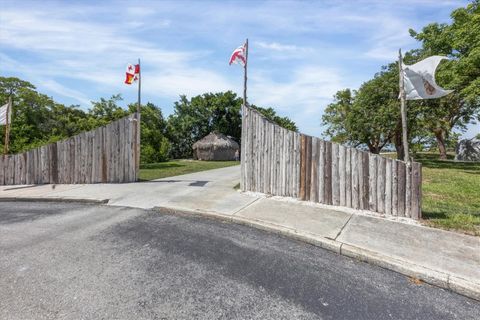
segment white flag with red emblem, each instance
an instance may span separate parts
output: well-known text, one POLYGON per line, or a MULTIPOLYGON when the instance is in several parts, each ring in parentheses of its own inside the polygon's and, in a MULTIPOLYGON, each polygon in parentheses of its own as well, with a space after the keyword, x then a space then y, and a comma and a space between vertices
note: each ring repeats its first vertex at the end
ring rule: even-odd
POLYGON ((139 64, 134 65, 130 64, 128 64, 126 69, 126 73, 125 84, 127 84, 129 85, 139 80, 140 66, 139 64))
POLYGON ((229 65, 230 65, 233 63, 240 64, 243 66, 247 65, 246 64, 246 42, 244 45, 239 47, 234 50, 230 58, 229 65))
POLYGON ((407 65, 403 64, 404 86, 405 88, 406 100, 432 99, 442 97, 454 91, 452 90, 446 90, 437 85, 435 78, 435 71, 441 60, 449 58, 441 56, 432 56, 412 65, 407 65))

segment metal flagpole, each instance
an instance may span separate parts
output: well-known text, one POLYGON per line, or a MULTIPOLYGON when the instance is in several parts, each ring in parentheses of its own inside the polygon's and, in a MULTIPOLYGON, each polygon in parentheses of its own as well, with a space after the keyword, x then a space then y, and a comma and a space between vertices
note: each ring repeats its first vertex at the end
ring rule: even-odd
POLYGON ((135 159, 136 179, 137 181, 139 177, 140 153, 140 142, 141 122, 140 124, 141 118, 141 71, 140 58, 138 58, 138 65, 139 69, 138 78, 138 105, 137 103, 136 126, 135 138, 136 142, 135 153, 135 159))
POLYGON ((248 55, 248 38, 247 38, 245 43, 246 49, 245 61, 244 72, 244 90, 243 97, 244 105, 246 106, 248 105, 247 100, 247 73, 248 55))
POLYGON ((402 136, 404 152, 404 160, 409 167, 410 162, 409 149, 408 150, 407 130, 406 101, 406 95, 404 85, 404 78, 402 62, 403 62, 402 56, 401 49, 399 49, 399 74, 400 96, 401 108, 402 130, 402 136))
POLYGON ((138 77, 139 77, 138 82, 138 101, 137 110, 138 116, 140 116, 141 100, 141 74, 140 59, 138 59, 139 72, 138 77))
MULTIPOLYGON (((401 109, 402 127, 402 133, 404 153, 404 160, 406 163, 406 171, 405 180, 406 184, 405 193, 406 202, 410 201, 411 197, 411 164, 410 160, 407 136, 407 120, 406 111, 407 113, 406 96, 404 83, 403 64, 402 66, 403 61, 401 51, 399 48, 399 69, 400 77, 399 75, 401 109)), ((405 205, 405 217, 411 217, 411 209, 410 205, 405 205)))
POLYGON ((246 120, 245 118, 247 110, 247 76, 248 54, 248 37, 245 43, 245 54, 244 77, 244 84, 243 101, 242 112, 241 117, 242 115, 241 147, 240 151, 241 169, 241 178, 240 182, 242 191, 246 191, 245 188, 245 183, 246 161, 245 157, 246 157, 244 145, 246 140, 246 120))

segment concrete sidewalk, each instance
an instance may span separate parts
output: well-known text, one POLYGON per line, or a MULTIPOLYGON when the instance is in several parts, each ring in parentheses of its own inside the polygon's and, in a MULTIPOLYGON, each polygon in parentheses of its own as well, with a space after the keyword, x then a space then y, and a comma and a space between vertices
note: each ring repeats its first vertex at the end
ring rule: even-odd
POLYGON ((421 226, 413 221, 394 221, 378 217, 355 213, 351 210, 331 207, 299 201, 263 197, 259 195, 244 194, 232 189, 239 181, 240 173, 238 166, 207 171, 148 182, 120 184, 16 186, 4 186, 0 188, 0 200, 78 200, 100 202, 108 201, 108 205, 144 208, 159 208, 176 212, 186 212, 249 225, 285 235, 320 246, 338 253, 363 260, 465 295, 480 300, 480 238, 421 226))

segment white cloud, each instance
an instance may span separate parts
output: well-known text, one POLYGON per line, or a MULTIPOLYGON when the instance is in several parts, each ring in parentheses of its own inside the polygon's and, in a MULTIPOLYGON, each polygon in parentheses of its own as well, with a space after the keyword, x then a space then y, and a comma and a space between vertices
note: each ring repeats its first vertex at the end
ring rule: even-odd
POLYGON ((170 104, 180 94, 195 95, 210 91, 233 90, 241 94, 241 71, 229 69, 226 62, 232 49, 247 36, 251 42, 251 68, 249 72, 249 97, 252 103, 279 108, 280 112, 291 117, 308 133, 318 133, 321 114, 335 92, 346 87, 356 87, 361 82, 367 80, 385 63, 396 59, 398 48, 409 49, 417 44, 408 34, 408 27, 418 28, 428 23, 421 10, 448 10, 459 5, 455 2, 444 0, 355 1, 299 2, 295 1, 257 2, 255 6, 239 2, 157 2, 120 2, 106 1, 95 5, 79 2, 65 4, 61 2, 22 2, 5 0, 2 4, 0 36, 0 62, 2 71, 17 74, 54 93, 86 104, 95 95, 109 95, 125 89, 123 82, 124 68, 127 62, 134 63, 139 56, 144 67, 142 87, 144 92, 154 99, 161 99, 170 104))
POLYGON ((295 45, 291 45, 281 44, 277 42, 270 42, 256 41, 255 44, 261 48, 276 51, 290 52, 307 51, 311 51, 311 48, 307 48, 301 47, 295 45))

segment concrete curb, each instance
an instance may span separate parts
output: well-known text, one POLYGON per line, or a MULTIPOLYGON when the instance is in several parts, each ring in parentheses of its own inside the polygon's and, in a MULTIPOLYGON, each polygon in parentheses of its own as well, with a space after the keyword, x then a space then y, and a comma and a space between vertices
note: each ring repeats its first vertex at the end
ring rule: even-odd
POLYGON ((336 253, 381 267, 444 289, 448 289, 452 291, 470 298, 480 301, 480 283, 478 283, 424 267, 407 261, 382 254, 334 240, 303 232, 290 228, 254 219, 205 211, 185 209, 178 209, 166 207, 154 207, 153 210, 159 211, 170 214, 197 216, 239 224, 274 233, 317 246, 336 253))
POLYGON ((63 197, 0 197, 0 202, 54 202, 73 203, 96 204, 107 204, 109 201, 109 199, 101 199, 85 198, 63 197))

